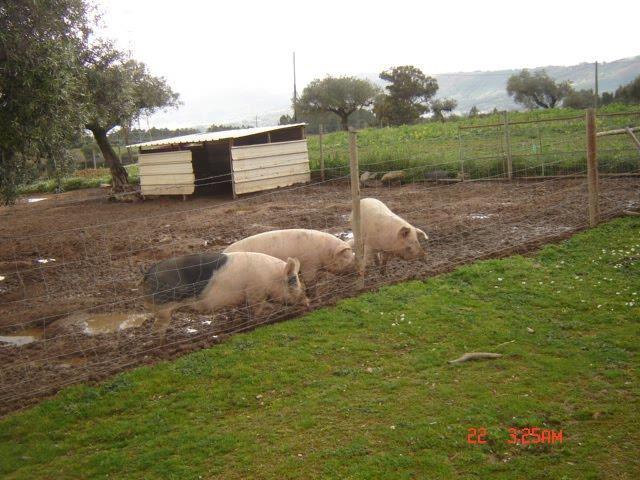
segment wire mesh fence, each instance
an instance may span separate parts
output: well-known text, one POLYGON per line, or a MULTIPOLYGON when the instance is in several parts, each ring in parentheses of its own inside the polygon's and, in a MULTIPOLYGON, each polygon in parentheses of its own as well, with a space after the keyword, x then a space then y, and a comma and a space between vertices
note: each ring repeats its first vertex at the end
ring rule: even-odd
MULTIPOLYGON (((275 229, 302 228, 321 230, 346 240, 352 236, 349 218, 352 202, 349 179, 347 134, 340 133, 325 137, 323 147, 325 181, 320 180, 318 150, 311 144, 312 183, 238 198, 199 198, 187 203, 166 199, 135 203, 107 202, 105 197, 65 198, 51 204, 23 205, 4 212, 0 252, 0 413, 17 409, 72 383, 103 378, 124 369, 212 345, 235 333, 301 314, 300 306, 274 301, 269 312, 256 315, 256 305, 248 300, 212 314, 186 308, 175 313, 165 342, 159 342, 150 316, 143 306, 142 271, 157 262, 177 255, 205 251, 218 252, 242 238, 275 229)), ((412 129, 361 133, 358 140, 360 172, 404 171, 402 183, 383 183, 379 177, 361 184, 361 197, 379 198, 394 212, 428 234, 425 257, 413 260, 392 259, 384 273, 372 264, 366 269, 365 290, 410 279, 423 279, 474 260, 524 252, 543 243, 565 237, 589 225, 585 117, 538 122, 509 122, 450 131, 440 137, 416 138, 412 129)), ((624 131, 598 137, 600 219, 606 219, 640 206, 640 152, 625 129, 638 126, 640 113, 598 116, 598 132, 624 131)), ((322 273, 310 298, 312 310, 360 292, 357 272, 348 271, 338 274, 322 273)))

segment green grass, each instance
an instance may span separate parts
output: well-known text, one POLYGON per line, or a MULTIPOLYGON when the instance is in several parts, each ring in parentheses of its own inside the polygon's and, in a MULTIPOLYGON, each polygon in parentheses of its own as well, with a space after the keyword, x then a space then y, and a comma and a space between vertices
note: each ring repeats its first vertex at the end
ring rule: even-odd
POLYGON ((207 478, 368 478, 372 479, 425 478, 634 479, 640 476, 637 429, 639 406, 640 262, 640 220, 629 218, 616 220, 557 245, 548 246, 534 256, 477 262, 440 277, 392 286, 292 320, 233 337, 223 344, 157 365, 135 369, 96 386, 77 385, 32 408, 0 420, 0 476, 5 479, 70 478, 186 479, 207 478), (534 426, 563 431, 563 444, 519 446, 506 444, 508 427, 534 426), (450 365, 446 361, 469 351, 500 351, 506 355, 498 360, 450 365), (469 427, 486 427, 489 441, 486 445, 467 445, 469 427))
MULTIPOLYGON (((457 173, 460 169, 461 156, 466 174, 479 178, 504 174, 505 140, 503 128, 493 126, 461 131, 460 140, 458 136, 458 126, 498 124, 503 122, 502 114, 474 118, 379 129, 371 128, 360 131, 358 139, 360 170, 381 171, 405 169, 410 180, 422 179, 426 171, 437 169, 457 173)), ((551 175, 581 172, 586 168, 586 148, 584 110, 555 109, 546 111, 520 112, 509 112, 509 122, 517 122, 540 119, 553 121, 536 124, 510 125, 511 148, 514 170, 518 176, 551 175), (561 120, 572 116, 581 116, 576 120, 561 120)), ((626 135, 598 138, 598 154, 601 172, 636 172, 640 166, 637 150, 626 135)), ((347 134, 343 131, 324 135, 323 148, 327 177, 346 175, 349 155, 347 134)), ((600 131, 640 125, 640 114, 625 115, 599 118, 598 127, 600 131)), ((309 136, 309 152, 312 169, 319 169, 319 136, 309 136)), ((639 106, 629 107, 613 105, 601 109, 600 113, 640 112, 639 106)))
MULTIPOLYGON (((87 188, 98 188, 102 184, 111 184, 111 176, 107 169, 96 169, 95 175, 91 175, 91 170, 83 170, 88 175, 67 177, 62 179, 60 189, 62 192, 87 188)), ((57 192, 58 186, 55 178, 39 180, 30 184, 19 187, 19 194, 24 195, 29 195, 37 193, 53 193, 57 192)), ((138 164, 133 164, 125 166, 129 174, 130 183, 135 184, 139 183, 138 164)))

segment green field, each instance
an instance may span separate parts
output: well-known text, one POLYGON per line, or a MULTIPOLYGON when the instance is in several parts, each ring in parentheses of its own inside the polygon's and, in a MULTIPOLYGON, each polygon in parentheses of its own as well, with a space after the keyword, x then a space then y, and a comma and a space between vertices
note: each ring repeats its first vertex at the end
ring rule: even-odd
MULTIPOLYGON (((494 114, 471 119, 465 118, 389 128, 368 128, 359 132, 358 141, 360 170, 383 171, 405 169, 409 181, 422 180, 426 172, 437 170, 449 171, 453 177, 460 171, 461 159, 466 174, 473 178, 499 177, 505 175, 505 135, 502 126, 491 126, 475 129, 462 129, 459 137, 459 127, 474 125, 494 125, 503 123, 503 114, 494 114)), ((511 151, 515 176, 557 175, 584 172, 586 167, 586 148, 584 110, 555 109, 529 112, 509 112, 511 151), (541 119, 550 121, 538 124, 517 124, 521 122, 541 119), (580 117, 567 121, 565 117, 580 117)), ((640 168, 640 154, 626 135, 599 138, 598 153, 601 172, 618 173, 638 172, 640 168)), ((346 132, 335 132, 324 135, 323 147, 327 179, 348 175, 348 138, 346 132)), ((601 114, 617 113, 621 116, 599 116, 598 131, 617 129, 629 126, 640 126, 640 108, 612 105, 599 110, 601 114)), ((61 191, 97 187, 102 183, 111 183, 107 169, 99 169, 94 176, 73 176, 62 180, 61 191)), ((20 194, 55 192, 58 187, 55 179, 43 179, 20 188, 20 194)), ((317 134, 308 137, 310 164, 312 170, 319 170, 319 140, 317 134)), ((132 183, 138 183, 137 165, 129 165, 132 183)))
MULTIPOLYGON (((505 173, 504 161, 506 153, 504 129, 500 126, 490 126, 474 129, 461 129, 459 138, 459 127, 502 124, 504 118, 501 113, 473 119, 466 118, 444 122, 432 122, 416 125, 377 129, 369 128, 359 132, 358 139, 360 170, 381 171, 405 169, 413 181, 423 178, 425 172, 438 169, 457 174, 462 160, 465 172, 473 178, 500 176, 505 173)), ((516 176, 552 175, 583 172, 586 164, 585 111, 566 109, 527 112, 509 112, 511 153, 516 176), (529 120, 550 120, 543 123, 517 124, 529 120), (570 121, 565 117, 580 117, 570 121)), ((626 135, 599 138, 598 153, 601 171, 615 173, 637 171, 640 167, 640 154, 626 135)), ((323 150, 328 177, 348 175, 348 138, 344 131, 324 135, 323 150)), ((616 129, 631 125, 640 127, 640 108, 616 106, 600 109, 600 114, 625 113, 618 116, 602 116, 598 118, 598 131, 616 129)), ((319 170, 319 136, 310 136, 308 143, 312 169, 319 170)))
MULTIPOLYGON (((24 195, 29 195, 37 193, 53 193, 89 188, 98 188, 102 184, 111 184, 111 176, 108 168, 100 168, 95 170, 91 169, 82 170, 71 176, 62 179, 59 186, 56 179, 45 179, 37 181, 19 188, 19 194, 24 195)), ((137 164, 125 165, 128 172, 130 183, 135 184, 139 183, 138 167, 137 164)))
POLYGON ((0 420, 0 476, 5 479, 70 478, 184 479, 213 478, 366 478, 373 479, 424 478, 635 479, 640 477, 638 450, 640 295, 640 220, 629 218, 615 220, 530 256, 478 262, 435 278, 387 287, 295 319, 236 336, 221 345, 153 366, 135 369, 95 386, 77 385, 32 408, 0 420), (508 427, 538 427, 563 432, 563 442, 550 445, 508 445, 508 427), (468 351, 491 351, 505 354, 501 359, 450 365, 446 362, 468 351), (487 444, 469 445, 466 438, 470 427, 487 428, 487 444))

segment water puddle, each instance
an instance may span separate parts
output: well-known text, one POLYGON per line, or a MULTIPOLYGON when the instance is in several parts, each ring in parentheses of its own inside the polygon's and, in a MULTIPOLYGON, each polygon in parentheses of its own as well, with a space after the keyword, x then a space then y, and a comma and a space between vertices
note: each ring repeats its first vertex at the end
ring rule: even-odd
POLYGON ((67 330, 74 327, 79 328, 86 334, 91 336, 102 334, 112 333, 141 326, 150 315, 146 313, 137 313, 116 312, 112 313, 96 313, 98 314, 87 313, 77 314, 64 318, 53 323, 50 328, 53 331, 67 330))
POLYGON ((85 325, 84 332, 89 335, 94 335, 107 333, 111 333, 141 326, 150 315, 142 313, 133 314, 129 313, 109 313, 107 314, 91 314, 89 318, 85 321, 85 325))
POLYGON ((27 201, 29 203, 34 203, 42 201, 47 200, 47 198, 28 198, 27 201))
POLYGON ((9 335, 0 336, 0 343, 3 346, 20 346, 32 343, 42 338, 43 334, 42 329, 32 328, 30 329, 26 329, 13 333, 9 335))
POLYGON ((54 262, 57 260, 54 258, 40 258, 36 260, 38 263, 45 264, 52 262, 54 262))

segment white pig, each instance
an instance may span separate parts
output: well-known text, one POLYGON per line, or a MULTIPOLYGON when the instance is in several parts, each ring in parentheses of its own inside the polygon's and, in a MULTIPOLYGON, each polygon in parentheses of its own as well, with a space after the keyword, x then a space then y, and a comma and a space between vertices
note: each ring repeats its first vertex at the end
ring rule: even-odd
POLYGON ((420 243, 421 238, 427 241, 428 237, 424 231, 416 228, 394 213, 382 202, 374 198, 365 198, 360 200, 361 218, 361 225, 364 248, 364 258, 365 266, 369 265, 372 261, 381 266, 381 271, 384 275, 386 268, 386 264, 389 258, 398 257, 408 261, 425 256, 425 252, 420 243))
POLYGON ((266 232, 245 238, 227 247, 224 252, 237 252, 241 251, 258 252, 282 259, 293 257, 300 261, 300 274, 305 284, 309 286, 315 282, 320 271, 326 271, 336 274, 349 272, 354 266, 355 256, 350 245, 329 233, 308 229, 287 229, 266 232))
POLYGON ((243 305, 249 305, 257 316, 270 307, 266 302, 272 300, 281 304, 302 304, 308 307, 309 302, 305 294, 304 287, 298 276, 300 264, 296 258, 289 258, 285 261, 261 253, 245 252, 236 253, 203 253, 186 255, 165 260, 153 265, 144 275, 142 286, 145 307, 155 314, 154 330, 164 336, 173 312, 180 307, 190 305, 200 312, 212 312, 222 308, 243 305))

